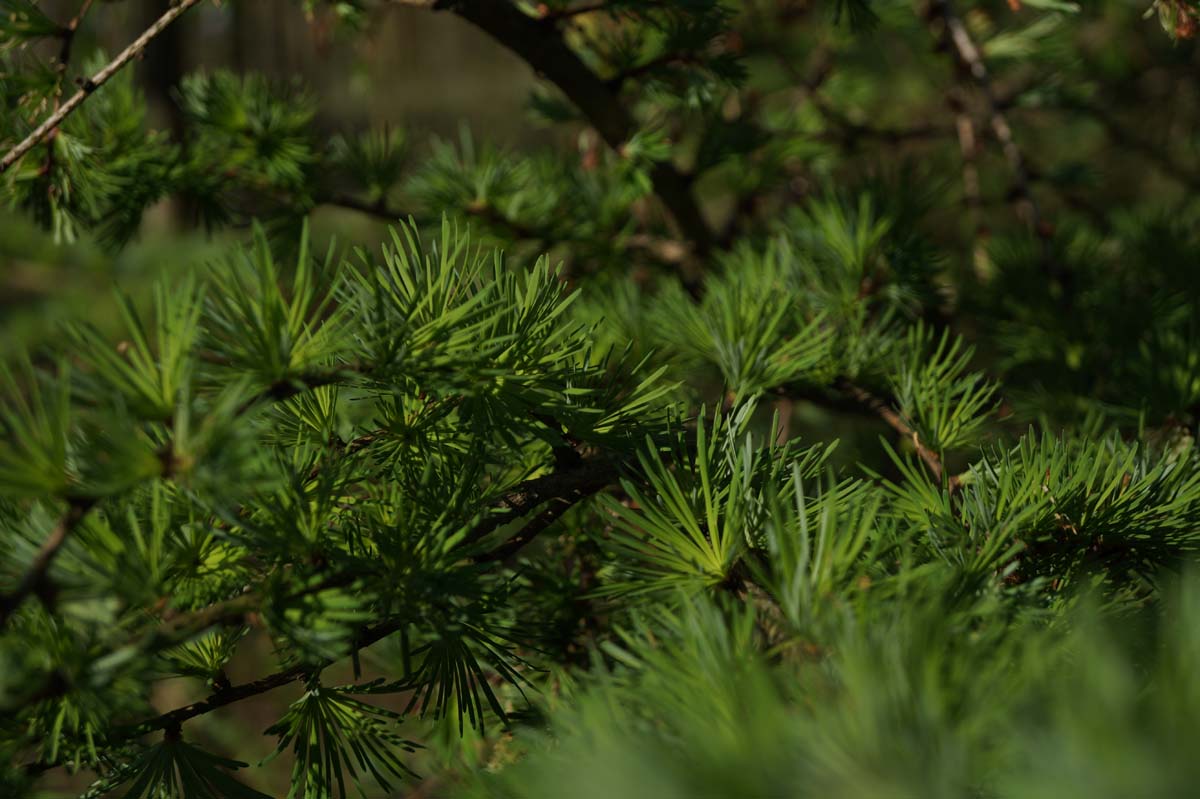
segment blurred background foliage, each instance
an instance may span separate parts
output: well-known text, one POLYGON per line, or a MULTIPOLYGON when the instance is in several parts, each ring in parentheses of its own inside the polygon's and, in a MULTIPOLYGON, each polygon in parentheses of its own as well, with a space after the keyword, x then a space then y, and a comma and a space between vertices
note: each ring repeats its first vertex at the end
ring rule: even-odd
MULTIPOLYGON (((630 107, 637 123, 618 153, 517 55, 460 18, 391 2, 206 1, 154 41, 136 64, 99 92, 50 145, 0 182, 0 358, 60 337, 62 319, 84 317, 104 333, 120 327, 113 283, 145 305, 155 278, 174 283, 250 237, 254 219, 283 251, 307 222, 318 253, 332 242, 374 249, 400 217, 430 228, 445 214, 520 257, 548 251, 570 281, 591 286, 573 309, 583 320, 609 319, 599 334, 669 367, 690 398, 734 401, 796 379, 801 389, 769 400, 788 436, 843 442, 828 458, 894 478, 912 477, 875 445, 881 427, 872 414, 841 412, 817 386, 843 375, 889 390, 956 471, 981 437, 1042 423, 1050 429, 1147 433, 1175 445, 1200 415, 1200 57, 1193 37, 1197 5, 1172 0, 962 1, 957 8, 988 66, 987 90, 956 57, 934 3, 743 0, 721 6, 719 27, 670 26, 638 40, 602 15, 578 15, 565 37, 630 107), (687 176, 713 239, 702 250, 651 197, 663 164, 687 176), (999 418, 949 418, 920 390, 931 382, 959 404, 1000 409, 999 418), (876 368, 894 319, 919 320, 890 370, 876 368), (705 274, 720 288, 696 303, 674 272, 705 274), (744 350, 722 335, 755 333, 744 350), (836 319, 812 347, 818 320, 836 319), (948 321, 966 342, 939 337, 948 321)), ((1038 796, 1040 774, 1077 777, 1078 796, 1185 795, 1195 779, 1151 767, 1188 759, 1177 748, 1200 733, 1156 681, 1195 692, 1198 609, 1194 580, 1169 589, 1171 609, 1152 654, 1116 631, 1138 628, 1139 589, 1116 624, 1082 598, 1067 638, 1005 606, 940 607, 945 585, 913 590, 903 617, 870 630, 804 617, 794 625, 835 625, 839 658, 819 661, 796 643, 763 659, 749 655, 752 621, 703 603, 629 625, 628 640, 665 640, 660 648, 613 644, 596 684, 575 685, 569 672, 549 677, 555 746, 455 729, 452 720, 428 725, 413 761, 423 771, 481 768, 464 792, 553 797, 566 779, 584 796, 772 795, 800 784, 823 796, 962 795, 985 774, 1007 795, 1038 796), (1144 759, 1101 758, 1100 725, 1118 722, 1147 741, 1144 759), (921 680, 969 681, 961 707, 922 707, 921 680), (1029 784, 1001 782, 1000 765, 1016 762, 1029 784), (1057 671, 1078 650, 1096 655, 1073 671, 1057 671), (880 661, 890 665, 888 684, 873 683, 880 661)), ((298 684, 235 706, 224 719, 197 718, 193 735, 247 762, 267 757, 273 745, 259 734, 303 691, 298 684)), ((161 0, 105 1, 78 30, 69 75, 86 74, 164 11, 161 0)), ((9 144, 36 114, 20 105, 20 75, 53 83, 59 43, 52 39, 2 53, 0 139, 9 144)), ((270 654, 268 641, 251 636, 226 670, 234 683, 255 679, 270 654)), ((174 680, 155 685, 155 706, 172 707, 204 695, 205 687, 174 680)), ((245 776, 253 787, 278 796, 289 766, 274 762, 245 776)), ((1103 463, 1110 446, 1020 461, 1025 474, 1068 457, 1103 463)), ((59 24, 79 13, 77 0, 46 0, 35 7, 59 24)), ((0 0, 0 25, 31 24, 18 0, 0 0)), ((924 522, 938 511, 910 495, 899 503, 924 522)), ((524 4, 532 14, 555 14, 583 3, 524 4)), ((967 480, 991 480, 987 457, 967 480)))

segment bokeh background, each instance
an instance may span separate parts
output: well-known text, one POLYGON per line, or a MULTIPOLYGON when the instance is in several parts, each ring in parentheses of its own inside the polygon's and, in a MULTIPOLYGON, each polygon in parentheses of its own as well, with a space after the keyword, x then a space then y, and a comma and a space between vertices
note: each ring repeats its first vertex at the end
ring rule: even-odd
MULTIPOLYGON (((1011 176, 999 148, 981 127, 981 144, 968 160, 954 128, 961 110, 957 77, 911 3, 879 2, 881 21, 871 32, 852 32, 819 0, 746 0, 735 5, 749 79, 727 100, 731 104, 761 104, 765 115, 796 117, 782 191, 754 212, 764 228, 821 191, 884 179, 894 181, 913 198, 928 198, 921 226, 951 270, 989 270, 990 242, 1022 227, 1012 208, 1011 176), (803 86, 825 57, 837 67, 814 93, 803 86), (963 170, 968 161, 979 185, 970 189, 963 170)), ((1026 154, 1035 193, 1046 217, 1063 230, 1076 225, 1100 232, 1152 214, 1171 224, 1191 225, 1200 183, 1200 54, 1193 40, 1174 41, 1144 15, 1150 0, 1098 0, 1084 3, 1076 14, 1024 16, 1008 1, 962 3, 970 27, 985 41, 996 93, 1026 154)), ((319 140, 371 127, 403 129, 411 143, 407 168, 419 173, 434 141, 474 140, 518 153, 549 146, 582 152, 580 128, 547 124, 530 106, 536 78, 521 60, 456 16, 382 4, 359 29, 343 26, 329 5, 308 9, 298 0, 229 0, 199 7, 153 43, 134 69, 158 128, 179 131, 182 124, 175 93, 182 77, 196 71, 254 72, 313 93, 318 110, 312 135, 319 140)), ((114 318, 113 285, 138 296, 156 276, 197 269, 249 234, 244 227, 205 230, 194 226, 169 198, 148 212, 136 240, 116 251, 84 236, 60 242, 16 209, 0 209, 0 358, 52 336, 63 316, 86 316, 104 330, 114 318)), ((211 739, 216 749, 253 764, 271 753, 273 740, 260 734, 302 689, 294 684, 195 721, 188 730, 211 739)), ((115 53, 163 11, 166 0, 123 0, 92 15, 77 47, 115 53)), ((352 209, 320 206, 309 220, 319 247, 331 239, 371 248, 385 233, 385 222, 352 209)), ((707 213, 716 221, 734 213, 736 176, 717 168, 698 185, 707 213)), ((426 774, 458 756, 485 761, 504 754, 470 737, 417 756, 426 774)), ((268 641, 251 637, 228 672, 234 683, 255 678, 270 655, 268 641)), ((820 425, 824 436, 849 438, 845 458, 854 459, 854 436, 878 436, 836 416, 809 417, 797 406, 798 424, 820 425)), ((288 766, 287 757, 245 773, 255 788, 283 796, 288 766)), ((155 703, 167 709, 207 693, 196 681, 173 680, 160 685, 155 703)), ((54 19, 70 18, 76 0, 46 0, 42 5, 54 19)), ((436 795, 436 779, 409 795, 436 795)), ((438 738, 433 728, 413 737, 438 738)))

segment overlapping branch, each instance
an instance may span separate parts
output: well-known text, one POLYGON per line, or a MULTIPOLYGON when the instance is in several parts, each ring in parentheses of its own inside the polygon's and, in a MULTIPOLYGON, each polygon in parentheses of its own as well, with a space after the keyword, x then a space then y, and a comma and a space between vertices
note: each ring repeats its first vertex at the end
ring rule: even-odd
MULTIPOLYGON (((528 480, 495 502, 491 513, 466 536, 462 545, 465 550, 496 532, 504 525, 544 508, 517 533, 488 550, 474 555, 471 559, 480 564, 506 560, 534 539, 569 509, 614 481, 618 474, 616 464, 608 459, 580 459, 574 464, 544 476, 528 480)), ((105 745, 119 744, 153 731, 176 728, 185 721, 304 678, 336 661, 331 660, 320 664, 300 664, 245 684, 219 689, 204 699, 139 722, 115 728, 104 740, 105 745)), ((259 596, 249 593, 171 619, 150 633, 142 643, 145 648, 156 651, 178 643, 182 636, 196 634, 214 625, 238 620, 254 609, 259 596)), ((393 618, 381 623, 361 628, 350 639, 350 649, 356 652, 390 636, 412 620, 407 618, 393 618)), ((301 594, 309 594, 350 584, 360 575, 352 573, 330 576, 301 594)), ((64 695, 71 687, 67 681, 56 677, 42 690, 35 693, 38 702, 64 695)), ((25 765, 26 773, 41 773, 58 764, 40 762, 25 765)))
MULTIPOLYGON (((104 743, 111 744, 127 741, 153 731, 177 728, 185 721, 307 677, 325 666, 331 665, 333 660, 322 664, 299 664, 251 682, 218 690, 204 699, 139 722, 115 728, 104 743)), ((410 620, 406 619, 391 619, 379 624, 363 628, 351 639, 350 648, 355 651, 366 648, 400 630, 410 620)))
POLYGON ((481 540, 512 519, 524 517, 542 506, 546 507, 517 533, 488 551, 474 555, 472 559, 479 564, 507 560, 529 543, 573 506, 594 494, 617 478, 618 472, 616 464, 607 458, 580 459, 572 465, 542 477, 528 481, 500 501, 499 506, 508 512, 504 514, 494 514, 474 529, 464 542, 468 544, 481 540))

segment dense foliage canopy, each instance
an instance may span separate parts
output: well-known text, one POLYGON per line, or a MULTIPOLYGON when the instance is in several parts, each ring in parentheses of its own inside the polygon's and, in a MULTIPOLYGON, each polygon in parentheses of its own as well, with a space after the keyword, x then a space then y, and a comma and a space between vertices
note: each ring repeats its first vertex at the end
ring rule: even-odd
POLYGON ((199 0, 160 4, 158 21, 117 54, 89 47, 88 25, 130 3, 0 1, 0 201, 52 232, 59 253, 84 242, 110 254, 132 245, 153 209, 238 239, 215 261, 170 263, 153 286, 119 285, 113 320, 78 313, 57 335, 6 347, 0 376, 0 795, 196 799, 373 796, 582 797, 1185 796, 1198 784, 1200 725, 1200 272, 1198 0, 1074 3, 1057 0, 741 0, 357 0, 295 3, 296 12, 353 40, 370 39, 376 14, 450 14, 490 35, 538 74, 529 112, 551 127, 539 146, 505 149, 477 133, 430 140, 398 125, 336 133, 304 86, 219 69, 188 74, 173 90, 177 125, 159 129, 131 64, 184 15, 228 12, 199 0), (334 205, 388 223, 381 243, 355 248, 316 234, 311 218, 334 205), (273 691, 288 703, 249 735, 235 713, 273 691))

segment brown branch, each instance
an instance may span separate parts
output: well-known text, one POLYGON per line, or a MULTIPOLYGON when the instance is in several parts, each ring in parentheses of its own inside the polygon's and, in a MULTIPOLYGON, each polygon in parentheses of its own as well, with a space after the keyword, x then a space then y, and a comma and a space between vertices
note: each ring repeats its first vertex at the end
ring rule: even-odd
MULTIPOLYGON (((944 476, 944 469, 939 454, 927 447, 908 423, 899 415, 888 401, 874 394, 845 377, 837 377, 831 386, 837 393, 831 391, 794 386, 781 387, 774 392, 779 396, 807 401, 838 412, 864 414, 880 418, 894 430, 910 442, 937 482, 942 483, 944 476)), ((947 487, 952 491, 956 490, 960 481, 959 476, 950 476, 947 487)))
POLYGON ((60 61, 64 63, 69 63, 71 48, 70 42, 74 39, 80 25, 92 7, 94 0, 84 0, 76 14, 69 22, 64 30, 63 36, 65 40, 60 56, 60 61))
POLYGON ((977 162, 979 150, 975 122, 967 111, 965 102, 953 91, 948 97, 948 101, 955 114, 955 124, 962 160, 963 202, 976 223, 981 202, 980 181, 977 162))
POLYGON ((510 513, 492 516, 475 529, 464 543, 476 542, 513 519, 527 514, 545 503, 545 508, 516 534, 488 551, 473 556, 472 560, 478 563, 487 563, 509 559, 551 525, 569 509, 614 481, 618 474, 617 465, 606 459, 581 460, 573 466, 527 482, 516 492, 504 498, 501 506, 510 513))
POLYGON ((0 161, 0 175, 5 172, 33 148, 50 136, 53 131, 93 93, 142 52, 148 44, 176 19, 202 0, 180 0, 177 5, 170 8, 155 22, 114 59, 90 78, 83 81, 79 90, 58 108, 25 138, 10 150, 0 161))
POLYGON ((367 202, 346 194, 335 194, 318 200, 318 205, 324 205, 352 210, 393 223, 404 221, 415 215, 387 206, 383 201, 367 202))
POLYGON ((958 90, 951 90, 947 96, 947 101, 955 115, 955 124, 962 164, 963 203, 972 231, 972 261, 977 273, 982 273, 987 260, 987 253, 985 244, 988 232, 982 217, 982 196, 978 162, 980 148, 975 120, 968 111, 966 103, 958 90))
POLYGON ((56 67, 58 73, 55 104, 55 110, 59 109, 63 84, 69 65, 75 39, 79 26, 91 8, 94 0, 84 0, 75 16, 61 29, 60 34, 62 41, 56 67))
MULTIPOLYGON (((511 512, 486 518, 467 537, 463 543, 477 542, 509 521, 526 513, 547 502, 549 506, 516 535, 490 550, 472 558, 477 564, 506 560, 531 541, 572 506, 589 497, 614 480, 617 474, 616 466, 605 460, 581 461, 576 467, 527 481, 496 503, 496 507, 511 512)), ((313 671, 312 667, 296 666, 250 683, 218 691, 201 701, 184 706, 149 720, 116 729, 117 741, 130 739, 152 731, 176 726, 189 719, 304 677, 313 671)), ((409 620, 393 620, 363 629, 350 643, 353 650, 363 649, 399 630, 409 620)), ((196 620, 225 618, 231 614, 244 612, 242 597, 227 603, 220 603, 188 617, 190 628, 196 620)), ((323 590, 350 582, 336 577, 321 583, 317 590, 323 590)), ((327 661, 320 669, 335 661, 327 661)))
MULTIPOLYGON (((57 112, 61 108, 63 90, 78 27, 90 9, 94 0, 85 0, 78 12, 59 32, 61 43, 55 70, 56 74, 53 111, 57 112)), ((50 175, 54 169, 55 159, 55 151, 53 146, 47 146, 44 164, 38 176, 50 175)), ((48 181, 46 189, 52 200, 58 189, 53 183, 48 181)), ((56 130, 49 133, 47 139, 52 143, 56 130)))
MULTIPOLYGON (((0 631, 4 628, 12 614, 30 594, 37 592, 49 595, 48 570, 72 532, 96 503, 97 499, 90 497, 74 496, 68 498, 68 508, 50 534, 44 541, 30 566, 14 590, 0 597, 0 631)), ((336 383, 355 371, 349 367, 342 370, 310 373, 276 381, 262 391, 243 402, 235 411, 236 416, 245 414, 264 400, 282 401, 309 390, 336 383)), ((163 460, 167 464, 171 463, 169 450, 163 460)))
POLYGON ((2 630, 12 614, 31 593, 44 592, 48 587, 47 573, 50 567, 70 535, 96 503, 95 499, 87 497, 73 497, 68 499, 68 507, 51 532, 43 542, 32 562, 15 589, 0 598, 0 630, 2 630))
MULTIPOLYGON (((566 43, 552 19, 540 19, 528 16, 506 0, 399 0, 403 4, 451 11, 479 28, 520 57, 539 75, 558 87, 579 110, 610 147, 619 152, 636 132, 637 127, 634 119, 611 86, 592 71, 566 43)), ((651 180, 656 194, 672 216, 685 238, 693 244, 697 256, 703 257, 713 248, 714 236, 693 195, 690 178, 668 163, 658 163, 651 169, 651 180)))
POLYGON ((315 371, 303 373, 276 380, 261 391, 242 402, 234 412, 239 416, 245 414, 262 402, 268 400, 279 402, 320 387, 337 384, 359 372, 360 369, 352 365, 346 365, 341 368, 327 371, 315 371))
MULTIPOLYGON (((318 665, 297 665, 252 682, 216 691, 205 699, 173 710, 156 717, 138 723, 117 728, 114 732, 116 739, 106 738, 106 744, 128 740, 153 731, 177 727, 187 720, 213 711, 219 708, 265 692, 305 677, 336 662, 332 659, 318 665)), ((364 628, 355 635, 350 643, 351 651, 357 651, 365 648, 400 630, 409 620, 392 619, 386 622, 364 628)))
MULTIPOLYGON (((846 378, 842 377, 835 380, 835 387, 856 402, 877 415, 902 436, 910 440, 919 456, 938 483, 943 483, 944 471, 940 456, 923 444, 919 436, 892 407, 889 403, 846 378)), ((949 487, 953 490, 956 486, 957 477, 951 477, 949 487)))
MULTIPOLYGON (((143 652, 158 652, 184 642, 208 628, 224 624, 247 622, 247 617, 263 605, 264 597, 261 592, 248 591, 241 595, 214 603, 196 610, 163 615, 161 624, 144 635, 129 642, 128 646, 135 646, 143 652)), ((351 569, 333 575, 288 596, 282 600, 284 604, 329 590, 351 586, 367 572, 351 569)), ((284 569, 292 568, 290 564, 284 564, 284 569)))
POLYGON ((989 124, 1008 164, 1012 177, 1012 197, 1034 233, 1043 244, 1043 267, 1051 278, 1062 278, 1056 259, 1050 258, 1048 245, 1054 229, 1042 216, 1031 186, 1031 180, 1028 168, 992 83, 990 73, 979 48, 949 0, 930 0, 926 15, 929 24, 940 21, 944 29, 944 38, 955 54, 957 63, 971 78, 986 102, 989 124))
MULTIPOLYGON (((566 502, 568 506, 589 496, 617 477, 616 465, 607 459, 594 458, 580 460, 565 469, 526 481, 496 502, 495 509, 501 511, 488 517, 478 524, 463 540, 459 547, 468 547, 482 540, 510 522, 533 512, 546 503, 560 504, 566 502)), ((478 561, 494 560, 493 551, 473 556, 478 561)), ((548 523, 542 525, 538 531, 544 528, 548 523)))

